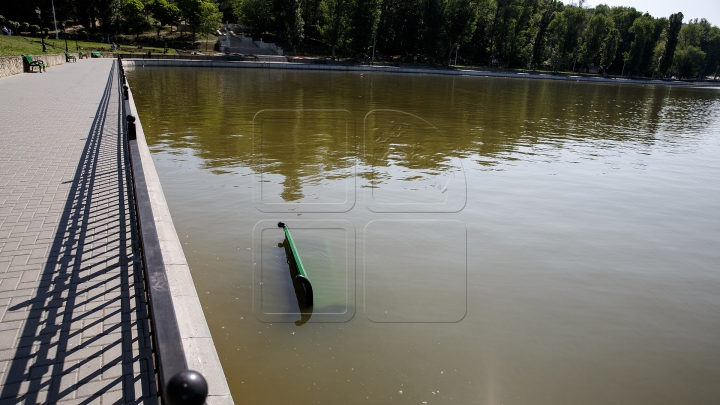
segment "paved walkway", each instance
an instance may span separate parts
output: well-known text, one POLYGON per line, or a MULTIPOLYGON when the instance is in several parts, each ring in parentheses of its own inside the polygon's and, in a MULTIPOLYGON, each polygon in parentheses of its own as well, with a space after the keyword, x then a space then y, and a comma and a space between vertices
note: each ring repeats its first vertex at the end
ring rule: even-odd
POLYGON ((134 231, 132 227, 123 152, 118 137, 120 124, 119 101, 112 59, 91 59, 53 67, 41 74, 24 74, 0 79, 0 281, 0 404, 71 403, 157 403, 152 361, 147 313, 137 255, 133 249, 134 231))

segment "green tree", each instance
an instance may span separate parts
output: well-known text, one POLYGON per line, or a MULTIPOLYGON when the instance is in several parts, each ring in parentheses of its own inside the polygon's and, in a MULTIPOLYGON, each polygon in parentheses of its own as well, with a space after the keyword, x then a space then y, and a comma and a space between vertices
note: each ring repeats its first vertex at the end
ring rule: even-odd
POLYGON ((614 23, 608 16, 603 13, 596 13, 589 21, 582 38, 582 44, 578 56, 578 62, 583 65, 599 64, 605 41, 609 33, 614 27, 614 23))
POLYGON ((275 21, 273 7, 273 0, 235 0, 233 3, 233 10, 234 14, 240 23, 251 27, 251 31, 259 33, 274 31, 275 21))
POLYGON ((507 66, 513 66, 526 65, 531 58, 531 49, 534 32, 531 25, 534 16, 539 8, 539 0, 497 0, 497 4, 489 33, 488 49, 490 56, 497 59, 507 66))
POLYGON ((658 51, 657 53, 658 46, 663 47, 666 36, 666 33, 668 25, 668 18, 661 18, 653 19, 653 30, 649 39, 646 43, 641 63, 638 71, 646 76, 653 76, 659 67, 660 57, 658 51))
POLYGON ((711 25, 705 20, 694 19, 689 21, 686 25, 682 26, 678 35, 678 48, 673 63, 672 69, 679 78, 685 78, 696 77, 700 75, 705 75, 716 74, 720 57, 720 29, 711 25))
POLYGON ((304 23, 302 16, 301 4, 300 0, 275 0, 275 15, 277 31, 278 36, 284 41, 293 47, 293 54, 295 54, 296 45, 302 40, 304 31, 304 23))
POLYGON ((720 38, 718 38, 718 33, 720 32, 720 28, 714 26, 705 19, 702 19, 697 23, 701 28, 700 49, 707 54, 706 56, 703 68, 700 73, 703 76, 716 75, 719 55, 718 54, 718 47, 720 38))
POLYGON ((490 56, 491 44, 493 43, 492 38, 493 23, 495 18, 497 4, 495 0, 478 0, 477 4, 479 17, 476 25, 476 29, 472 37, 467 46, 467 50, 464 54, 476 63, 489 63, 491 59, 490 56))
POLYGON ((139 34, 143 32, 147 25, 147 21, 145 17, 143 3, 139 0, 124 0, 120 11, 124 25, 128 31, 136 34, 136 42, 139 37, 139 34))
POLYGON ((551 23, 548 28, 551 33, 550 46, 552 50, 552 63, 555 71, 564 65, 569 67, 579 48, 579 40, 581 36, 584 23, 586 18, 586 11, 580 7, 566 6, 556 17, 551 23))
POLYGON ((679 33, 682 26, 683 14, 681 13, 676 13, 671 15, 668 21, 668 25, 665 42, 660 60, 659 73, 664 76, 672 65, 675 51, 677 46, 679 33))
POLYGON ((381 6, 380 19, 378 25, 377 44, 378 48, 389 54, 406 54, 404 55, 416 54, 419 50, 422 28, 422 2, 417 0, 383 0, 381 6))
POLYGON ((37 36, 37 32, 40 31, 41 27, 40 26, 35 24, 36 25, 31 25, 30 28, 31 33, 35 36, 37 36))
POLYGON ((233 6, 234 0, 215 0, 219 10, 222 14, 221 21, 235 21, 235 18, 233 14, 233 6))
POLYGON ((217 17, 217 21, 221 21, 222 15, 218 17, 213 13, 218 11, 217 5, 212 0, 177 0, 177 6, 180 11, 181 16, 185 19, 186 23, 190 26, 193 39, 194 39, 198 30, 201 30, 206 18, 211 15, 213 20, 217 17))
POLYGON ((355 0, 354 4, 351 8, 350 15, 350 19, 349 36, 350 44, 353 49, 358 55, 365 54, 365 52, 372 43, 373 38, 376 33, 380 15, 380 0, 355 0))
POLYGON ((320 5, 320 9, 322 14, 322 22, 318 30, 322 36, 325 43, 331 46, 332 57, 336 57, 336 48, 343 45, 346 41, 349 23, 348 10, 349 12, 349 0, 323 0, 320 5))
POLYGON ((20 26, 20 30, 18 33, 19 35, 20 31, 27 32, 28 32, 30 28, 30 24, 27 22, 22 22, 20 26))
POLYGON ((8 20, 6 25, 9 27, 12 32, 13 35, 19 35, 19 33, 18 31, 20 27, 20 23, 15 21, 9 20, 8 20))
POLYGON ((706 54, 698 47, 690 45, 679 47, 676 51, 673 65, 673 69, 676 73, 679 79, 696 77, 701 71, 706 54))
POLYGON ((707 41, 702 49, 706 53, 705 68, 703 74, 706 76, 712 76, 717 77, 720 66, 720 28, 713 26, 709 32, 707 41))
POLYGON ((163 26, 173 26, 178 24, 181 16, 180 10, 176 5, 165 0, 152 0, 146 4, 145 9, 151 13, 156 22, 157 33, 158 39, 163 26))
POLYGON ((219 10, 216 3, 208 1, 203 1, 200 6, 198 22, 198 26, 200 33, 204 33, 206 37, 206 52, 207 50, 208 38, 210 33, 215 33, 222 23, 222 14, 219 10))
POLYGON ((531 23, 531 57, 530 64, 535 65, 541 63, 547 59, 548 52, 547 51, 548 27, 555 17, 555 15, 561 7, 561 3, 556 0, 542 0, 535 15, 531 23))
POLYGON ((636 72, 640 66, 645 52, 645 48, 647 44, 651 39, 654 29, 653 18, 647 13, 635 20, 629 30, 630 33, 634 35, 634 37, 629 50, 625 55, 626 69, 629 74, 636 72))
POLYGON ((607 69, 611 66, 617 55, 617 48, 621 38, 620 33, 616 28, 612 28, 608 33, 603 42, 603 47, 601 55, 600 65, 603 71, 603 75, 607 73, 607 69))
POLYGON ((698 19, 691 20, 682 27, 678 35, 678 39, 679 43, 683 46, 694 46, 699 47, 703 36, 703 27, 699 23, 698 19))
MULTIPOLYGON (((108 32, 113 18, 117 22, 119 18, 122 18, 122 12, 124 4, 124 0, 73 0, 70 4, 74 5, 73 11, 74 19, 86 28, 87 38, 88 40, 91 33, 96 31, 99 23, 107 26, 108 32)), ((47 13, 43 12, 44 19, 46 14, 47 13)))
POLYGON ((633 37, 629 30, 635 20, 643 14, 632 7, 611 7, 611 14, 615 27, 620 32, 620 40, 618 44, 617 53, 613 59, 615 62, 608 69, 621 73, 625 67, 625 54, 629 52, 633 37))
POLYGON ((422 19, 423 23, 422 42, 424 51, 431 59, 434 64, 437 57, 442 57, 445 40, 444 35, 444 22, 446 17, 445 13, 447 4, 445 0, 423 0, 422 5, 422 19))
POLYGON ((321 7, 323 0, 301 0, 301 16, 304 23, 304 27, 305 35, 315 38, 322 35, 320 32, 320 26, 323 24, 324 14, 321 7))
POLYGON ((448 53, 448 64, 450 64, 453 49, 465 44, 471 39, 472 35, 475 30, 478 19, 478 9, 476 4, 470 0, 449 0, 446 7, 445 20, 445 25, 444 29, 445 33, 444 37, 448 43, 449 52, 448 53))

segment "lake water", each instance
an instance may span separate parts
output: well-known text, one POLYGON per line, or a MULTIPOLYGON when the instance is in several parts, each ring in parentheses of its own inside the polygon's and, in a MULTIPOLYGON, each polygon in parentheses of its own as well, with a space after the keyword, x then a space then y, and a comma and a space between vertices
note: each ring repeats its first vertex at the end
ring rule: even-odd
POLYGON ((265 404, 717 404, 720 396, 720 90, 468 77, 239 69, 139 68, 127 72, 148 141, 235 402, 265 404), (315 290, 315 306, 302 309, 292 283, 278 220, 288 223, 315 290))

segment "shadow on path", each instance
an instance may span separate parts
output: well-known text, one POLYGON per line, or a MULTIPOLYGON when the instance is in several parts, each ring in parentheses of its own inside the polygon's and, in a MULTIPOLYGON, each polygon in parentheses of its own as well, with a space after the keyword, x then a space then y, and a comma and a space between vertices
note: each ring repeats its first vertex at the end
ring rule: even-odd
POLYGON ((120 100, 114 63, 88 135, 56 233, 34 297, 10 307, 9 311, 26 312, 25 321, 15 353, 7 369, 7 378, 0 394, 3 403, 50 403, 72 399, 81 404, 95 402, 102 396, 102 403, 157 403, 157 395, 146 301, 135 232, 133 207, 129 199, 125 144, 121 140, 122 117, 119 111, 120 100))

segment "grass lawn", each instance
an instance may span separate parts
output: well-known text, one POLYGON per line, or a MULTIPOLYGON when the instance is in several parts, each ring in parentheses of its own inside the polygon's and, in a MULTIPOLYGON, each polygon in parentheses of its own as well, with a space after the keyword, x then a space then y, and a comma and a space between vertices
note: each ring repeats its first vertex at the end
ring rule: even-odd
MULTIPOLYGON (((42 47, 40 38, 16 36, 10 36, 0 35, 0 56, 18 56, 24 54, 42 54, 42 47)), ((146 52, 150 49, 154 53, 162 53, 164 48, 150 47, 144 47, 138 50, 136 47, 122 46, 119 51, 109 52, 109 44, 95 42, 81 41, 77 41, 77 46, 81 47, 80 51, 100 51, 104 53, 146 52)), ((51 38, 45 39, 47 52, 55 54, 65 52, 65 42, 62 38, 58 40, 51 38)), ((76 52, 76 41, 69 39, 67 43, 70 52, 76 52)), ((169 49, 167 55, 177 55, 177 52, 173 49, 169 49)))
POLYGON ((42 54, 42 48, 40 44, 37 45, 23 37, 0 35, 0 56, 16 56, 24 54, 42 54))

